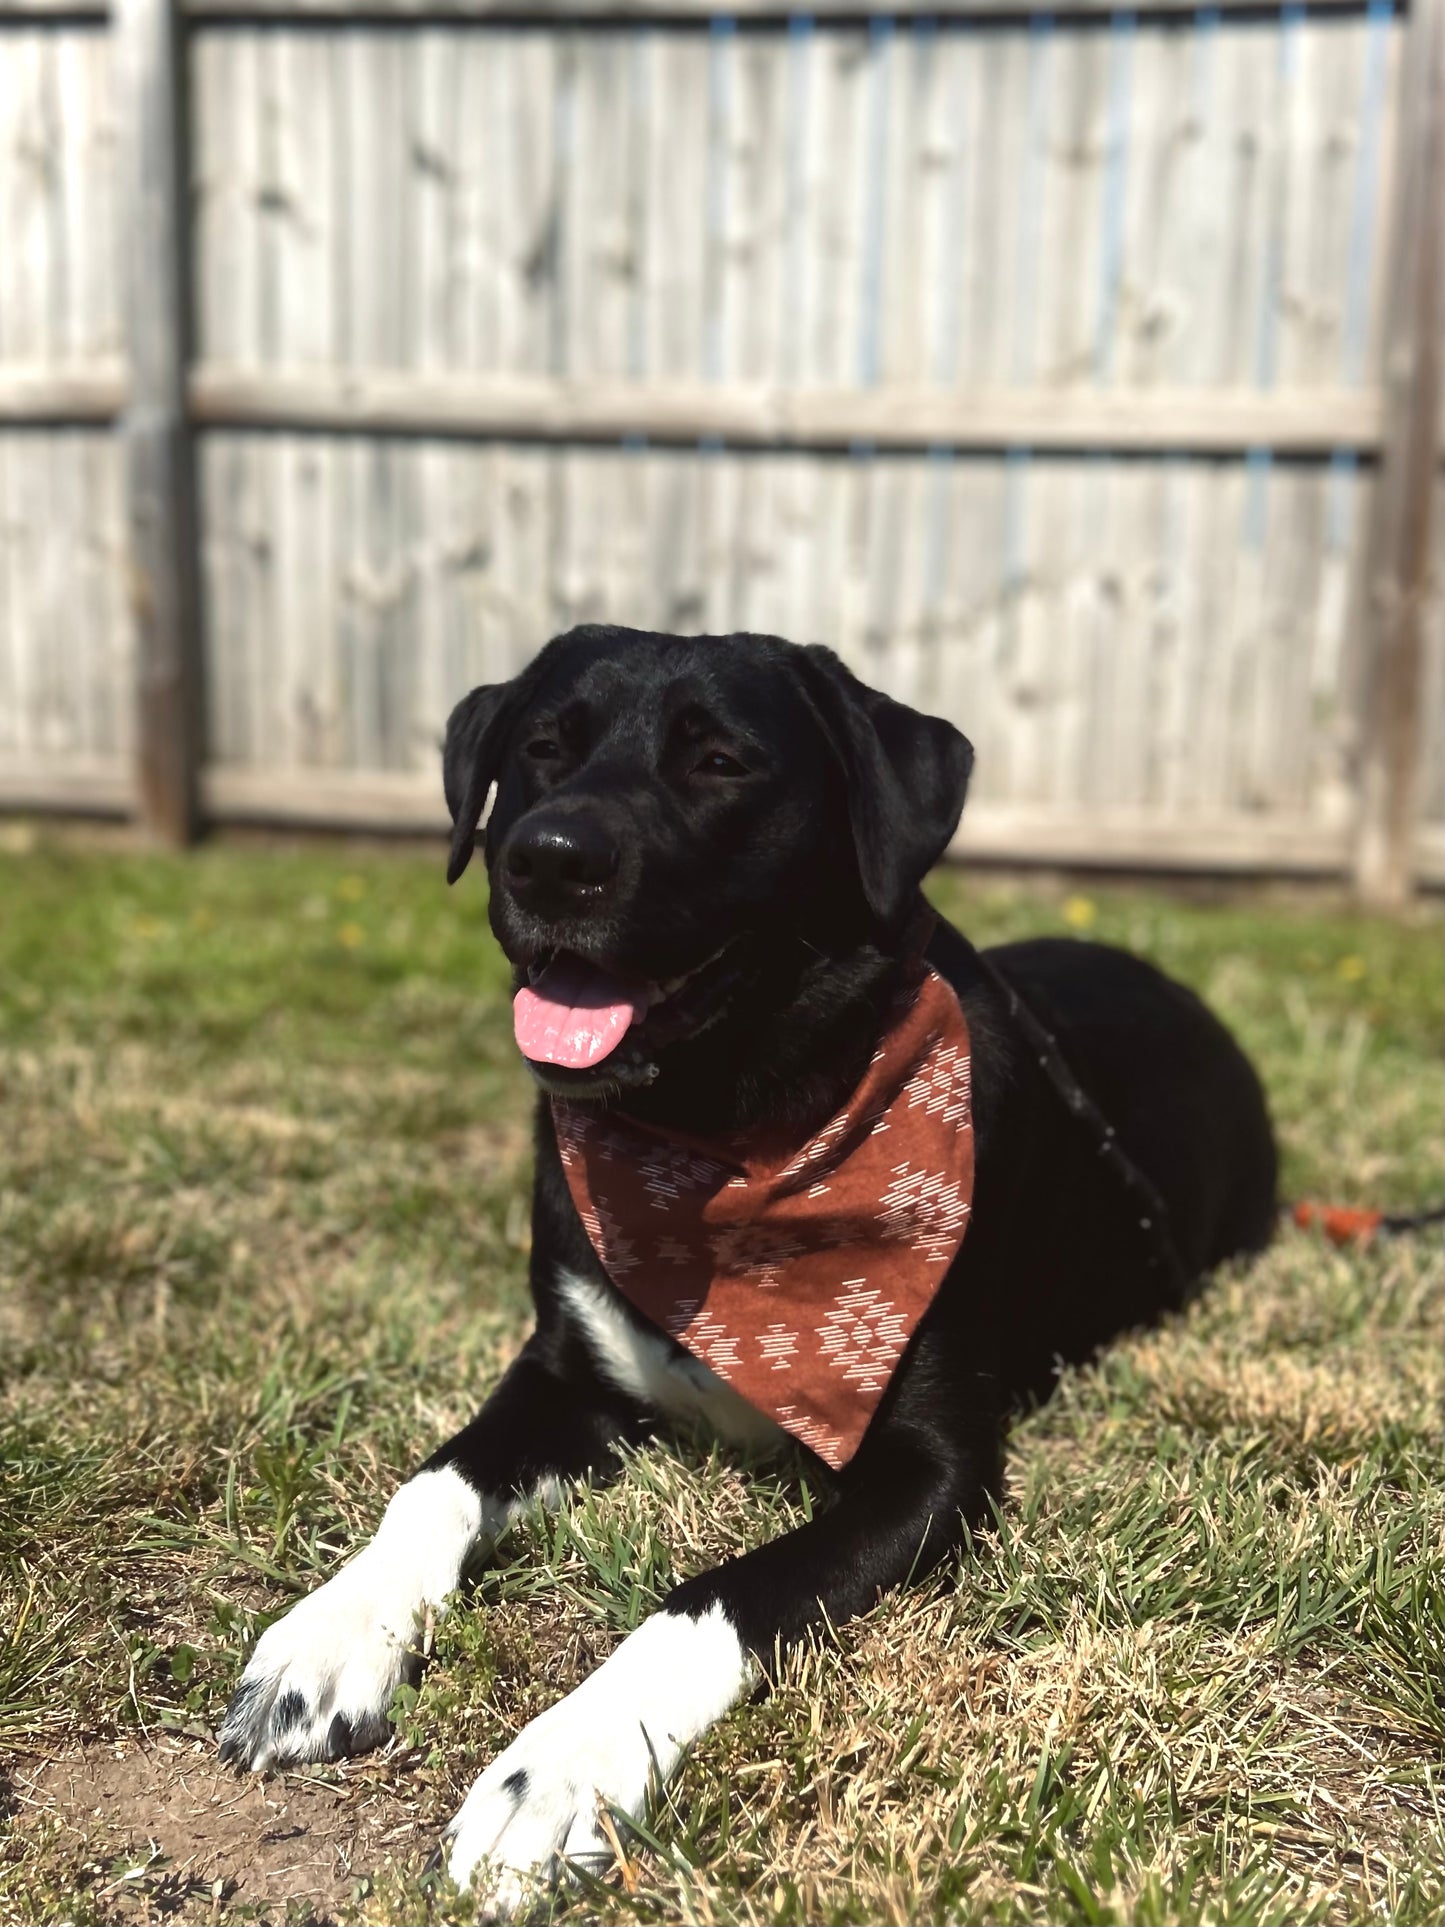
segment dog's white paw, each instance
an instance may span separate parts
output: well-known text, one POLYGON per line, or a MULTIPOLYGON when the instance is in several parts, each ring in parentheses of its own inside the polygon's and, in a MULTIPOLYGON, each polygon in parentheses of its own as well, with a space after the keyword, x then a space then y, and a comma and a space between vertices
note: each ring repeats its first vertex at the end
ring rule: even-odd
POLYGON ((446 1470, 421 1473, 396 1493, 374 1540, 339 1573, 266 1630, 258 1642, 225 1715, 219 1740, 222 1760, 255 1770, 286 1764, 335 1759, 371 1748, 387 1736, 389 1707, 397 1685, 419 1670, 418 1634, 428 1606, 438 1610, 459 1581, 463 1563, 484 1522, 482 1500, 457 1474, 446 1470))
POLYGON ((588 1751, 586 1736, 556 1732, 550 1737, 537 1733, 537 1722, 491 1764, 472 1789, 448 1832, 448 1871, 459 1886, 466 1886, 481 1868, 486 1913, 504 1919, 517 1915, 557 1869, 559 1857, 602 1873, 612 1864, 612 1850, 600 1821, 600 1801, 639 1817, 649 1790, 646 1747, 631 1749, 616 1745, 588 1751))
POLYGON ((286 1763, 335 1759, 373 1747, 386 1736, 388 1711, 395 1688, 416 1666, 417 1603, 413 1587, 389 1583, 371 1546, 264 1632, 256 1647, 227 1710, 220 1737, 221 1760, 257 1770, 286 1763))
POLYGON ((502 1919, 517 1914, 565 1859, 602 1872, 612 1863, 612 1848, 600 1815, 604 1806, 641 1818, 654 1771, 666 1781, 686 1748, 749 1687, 756 1673, 727 1617, 716 1606, 700 1618, 660 1612, 633 1633, 581 1687, 534 1720, 481 1775, 447 1831, 449 1873, 463 1887, 481 1870, 486 1911, 502 1919))

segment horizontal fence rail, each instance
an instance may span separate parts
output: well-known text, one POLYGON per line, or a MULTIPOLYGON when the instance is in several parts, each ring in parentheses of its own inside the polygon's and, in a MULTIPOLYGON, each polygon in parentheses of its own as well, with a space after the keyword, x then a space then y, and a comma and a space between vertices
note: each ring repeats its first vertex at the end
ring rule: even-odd
MULTIPOLYGON (((782 7, 773 0, 736 0, 726 7, 707 0, 426 0, 205 0, 179 0, 181 16, 210 23, 253 20, 350 25, 431 23, 561 27, 571 24, 588 27, 711 28, 794 32, 882 22, 893 27, 977 29, 1016 26, 1021 22, 1094 26, 1114 20, 1189 22, 1217 18, 1276 21, 1281 10, 1274 0, 1219 0, 1203 7, 1198 0, 1149 0, 1149 4, 1124 9, 1114 0, 1074 0, 1043 10, 1032 0, 941 0, 934 6, 884 8, 865 0, 834 0, 834 4, 810 9, 782 7)), ((0 0, 0 24, 106 21, 112 15, 110 0, 0 0)), ((1360 11, 1360 0, 1300 0, 1290 11, 1303 21, 1354 16, 1360 11)), ((1403 0, 1380 0, 1386 13, 1404 13, 1403 0)))
POLYGON ((1438 1, 1287 6, 821 8, 810 16, 764 6, 343 4, 343 0, 125 0, 108 7, 0 1, 0 804, 132 811, 138 762, 153 772, 148 819, 182 837, 204 818, 436 827, 435 742, 449 704, 470 682, 509 674, 548 633, 590 618, 720 633, 746 626, 832 642, 873 682, 957 718, 981 751, 962 847, 994 858, 1356 874, 1381 899, 1445 872, 1445 643, 1431 549, 1440 528, 1439 275, 1420 239, 1442 227, 1438 1), (136 107, 174 100, 175 176, 136 240, 157 117, 136 107))
MULTIPOLYGON (((787 390, 737 384, 570 381, 540 376, 478 377, 380 369, 336 371, 239 368, 199 364, 187 380, 190 418, 199 426, 519 440, 709 442, 758 447, 996 450, 1015 446, 1045 451, 1235 454, 1258 448, 1282 455, 1377 454, 1382 442, 1383 400, 1378 393, 1344 388, 1268 393, 1186 390, 1095 391, 1010 389, 943 393, 931 388, 787 390)), ((128 391, 122 364, 50 369, 0 368, 0 423, 107 423, 124 411, 128 391)))

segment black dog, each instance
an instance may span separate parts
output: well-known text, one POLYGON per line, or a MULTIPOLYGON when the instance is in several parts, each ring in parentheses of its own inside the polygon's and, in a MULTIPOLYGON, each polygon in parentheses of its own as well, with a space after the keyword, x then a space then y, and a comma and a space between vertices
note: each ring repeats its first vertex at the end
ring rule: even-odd
MULTIPOLYGON (((484 837, 494 933, 519 976, 518 1030, 543 1093, 709 1142, 763 1128, 804 1143, 864 1077, 920 927, 920 882, 954 834, 973 757, 959 732, 862 686, 828 651, 755 636, 696 639, 587 627, 554 640, 512 683, 472 691, 449 720, 444 781, 455 826, 449 877, 465 869, 492 784, 497 792, 484 837), (552 971, 598 1019, 549 1052, 524 1026, 528 981, 552 971)), ((832 1481, 834 1502, 802 1528, 687 1582, 577 1690, 538 1719, 482 1774, 450 1829, 450 1871, 462 1882, 485 1862, 493 1908, 507 1912, 558 1856, 609 1861, 597 1800, 640 1814, 650 1782, 807 1630, 841 1622, 954 1551, 999 1489, 1003 1427, 1012 1405, 1048 1391, 1060 1360, 1082 1360, 1115 1334, 1170 1311, 1212 1266, 1267 1242, 1275 1213, 1276 1154, 1258 1079, 1226 1031, 1193 995, 1136 958, 1096 945, 1041 939, 979 954, 943 922, 927 936, 927 962, 953 989, 971 1035, 975 1171, 970 1229, 888 1382, 860 1444, 832 1481), (1001 978, 1048 1034, 1167 1213, 1171 1266, 1093 1129, 1047 1077, 1001 978)), ((528 1497, 610 1467, 616 1445, 682 1417, 752 1443, 784 1438, 778 1426, 637 1311, 611 1281, 577 1212, 546 1098, 539 1102, 531 1274, 538 1328, 477 1417, 396 1494, 371 1545, 260 1639, 226 1717, 222 1755, 251 1767, 347 1755, 382 1739, 394 1686, 414 1668, 417 1625, 457 1587, 465 1563, 528 1497)))

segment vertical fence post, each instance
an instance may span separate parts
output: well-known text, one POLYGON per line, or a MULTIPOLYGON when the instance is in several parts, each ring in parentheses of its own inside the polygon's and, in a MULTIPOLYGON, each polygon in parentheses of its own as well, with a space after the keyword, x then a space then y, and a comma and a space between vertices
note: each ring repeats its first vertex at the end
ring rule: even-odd
POLYGON ((199 788, 203 720, 198 541, 192 448, 186 401, 190 306, 187 238, 189 206, 183 31, 174 0, 118 0, 115 18, 121 157, 128 398, 121 424, 127 541, 126 577, 135 646, 137 779, 141 819, 157 838, 178 847, 194 840, 200 829, 199 788))
POLYGON ((1412 0, 1406 32, 1398 196, 1390 259, 1385 337, 1385 433, 1367 561, 1359 816, 1354 867, 1355 887, 1362 900, 1380 907, 1399 906, 1411 891, 1421 737, 1425 617, 1432 588, 1432 553, 1440 441, 1442 334, 1445 329, 1445 0, 1412 0))

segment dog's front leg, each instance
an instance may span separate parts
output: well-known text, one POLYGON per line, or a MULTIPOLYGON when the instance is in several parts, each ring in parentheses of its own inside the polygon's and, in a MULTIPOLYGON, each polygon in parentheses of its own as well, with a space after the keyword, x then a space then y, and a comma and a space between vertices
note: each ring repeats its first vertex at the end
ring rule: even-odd
POLYGON ((491 1543, 516 1508, 541 1490, 606 1468, 617 1440, 638 1430, 636 1409, 569 1359, 564 1380, 555 1334, 533 1336, 478 1415, 393 1495, 374 1538, 332 1578, 262 1633, 229 1706, 219 1735, 222 1759, 251 1768, 342 1757, 375 1746, 388 1732, 388 1711, 396 1686, 419 1671, 418 1632, 428 1612, 440 1613, 471 1556, 491 1543))
POLYGON ((683 1584, 582 1685, 531 1723, 481 1775, 450 1828, 449 1871, 461 1885, 485 1862, 490 1909, 503 1916, 519 1909, 535 1880, 555 1868, 557 1856, 604 1869, 613 1859, 599 1815, 602 1804, 641 1818, 654 1772, 665 1781, 689 1746, 764 1676, 776 1657, 811 1629, 837 1625, 873 1605, 883 1592, 926 1570, 957 1547, 997 1486, 1000 1446, 997 1394, 990 1376, 970 1381, 966 1401, 926 1342, 914 1351, 891 1411, 876 1422, 841 1479, 836 1503, 805 1526, 683 1584))

